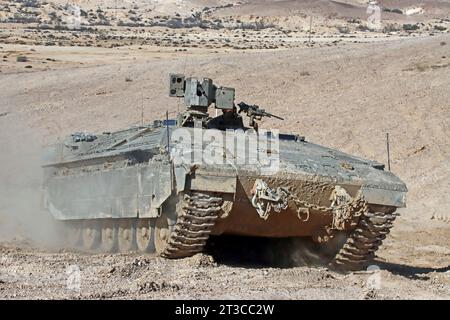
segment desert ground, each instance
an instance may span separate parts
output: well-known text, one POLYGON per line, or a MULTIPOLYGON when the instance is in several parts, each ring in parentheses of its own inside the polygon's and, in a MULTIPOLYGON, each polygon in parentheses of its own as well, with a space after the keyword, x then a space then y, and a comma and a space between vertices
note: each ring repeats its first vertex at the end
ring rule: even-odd
POLYGON ((383 30, 367 30, 366 25, 366 1, 178 1, 125 2, 120 7, 113 1, 76 1, 83 9, 81 25, 74 29, 64 23, 66 1, 0 1, 0 298, 5 299, 211 299, 450 299, 450 1, 381 1, 383 30), (309 141, 386 164, 386 132, 390 136, 391 168, 408 186, 407 207, 399 210, 400 215, 373 263, 380 269, 340 274, 326 268, 301 265, 285 267, 243 255, 208 252, 187 259, 169 260, 133 252, 116 254, 83 253, 64 248, 55 233, 53 221, 39 206, 40 172, 39 162, 42 148, 76 131, 105 132, 164 118, 167 110, 172 118, 183 106, 167 94, 168 73, 182 73, 213 78, 219 84, 236 88, 237 100, 257 104, 286 120, 265 119, 260 126, 301 134, 309 141), (68 285, 74 268, 80 271, 80 287, 75 289, 68 285))

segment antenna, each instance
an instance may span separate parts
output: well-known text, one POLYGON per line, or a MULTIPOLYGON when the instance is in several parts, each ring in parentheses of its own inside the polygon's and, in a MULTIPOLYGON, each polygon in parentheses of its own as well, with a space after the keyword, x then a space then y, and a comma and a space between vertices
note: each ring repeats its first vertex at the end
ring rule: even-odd
POLYGON ((170 143, 169 126, 169 118, 168 114, 169 116, 168 110, 166 110, 166 122, 167 138, 167 148, 169 156, 170 158, 170 143))
POLYGON ((143 87, 141 87, 141 124, 143 127, 144 123, 144 100, 143 91, 143 87))
POLYGON ((390 148, 389 137, 389 133, 386 133, 386 140, 387 154, 388 168, 389 172, 391 170, 390 163, 390 148))

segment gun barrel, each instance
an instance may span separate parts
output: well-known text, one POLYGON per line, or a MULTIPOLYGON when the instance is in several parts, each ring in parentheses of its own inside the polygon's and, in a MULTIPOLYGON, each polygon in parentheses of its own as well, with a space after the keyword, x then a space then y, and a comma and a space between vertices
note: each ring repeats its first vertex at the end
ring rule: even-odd
POLYGON ((280 120, 284 120, 284 118, 277 116, 272 114, 271 116, 275 118, 280 120))
POLYGON ((280 120, 284 120, 283 118, 267 112, 263 109, 258 110, 260 111, 260 115, 269 117, 273 117, 280 120))
POLYGON ((284 120, 284 118, 277 116, 273 115, 271 116, 279 120, 284 120))
POLYGON ((284 118, 274 115, 265 111, 265 109, 261 109, 259 106, 255 105, 249 105, 241 101, 238 105, 240 108, 239 112, 246 112, 250 117, 250 114, 261 117, 265 116, 268 117, 273 117, 280 120, 284 120, 284 118))

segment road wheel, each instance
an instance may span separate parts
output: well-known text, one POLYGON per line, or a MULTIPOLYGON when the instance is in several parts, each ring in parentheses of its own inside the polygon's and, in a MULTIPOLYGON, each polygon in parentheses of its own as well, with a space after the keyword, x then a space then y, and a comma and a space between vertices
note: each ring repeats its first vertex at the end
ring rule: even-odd
POLYGON ((67 246, 70 248, 77 248, 81 245, 82 235, 82 229, 81 225, 79 221, 69 221, 65 226, 65 230, 67 246))
POLYGON ((84 249, 89 251, 97 249, 100 243, 101 237, 101 230, 98 222, 97 221, 85 220, 83 223, 82 233, 83 247, 84 249))
POLYGON ((136 246, 136 230, 134 221, 131 219, 124 219, 119 222, 118 229, 118 248, 120 252, 125 253, 135 250, 136 246))
POLYGON ((151 253, 155 252, 155 237, 154 233, 155 229, 153 219, 138 219, 136 226, 136 244, 139 251, 145 253, 151 253))
POLYGON ((114 252, 117 250, 118 242, 118 232, 117 228, 116 223, 113 219, 105 219, 102 223, 101 237, 102 249, 103 252, 114 252))
POLYGON ((154 235, 155 241, 155 249, 157 254, 160 255, 165 251, 172 232, 172 228, 169 225, 169 219, 163 215, 159 217, 158 217, 156 221, 155 230, 155 237, 154 235))

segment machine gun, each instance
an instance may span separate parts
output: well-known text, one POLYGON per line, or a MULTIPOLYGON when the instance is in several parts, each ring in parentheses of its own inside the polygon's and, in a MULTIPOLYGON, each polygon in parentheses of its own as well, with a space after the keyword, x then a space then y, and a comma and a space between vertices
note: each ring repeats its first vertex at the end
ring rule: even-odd
POLYGON ((264 117, 272 118, 272 117, 280 120, 284 120, 284 118, 274 115, 265 111, 265 109, 261 109, 259 106, 255 105, 249 105, 243 102, 238 103, 239 109, 238 113, 244 112, 250 118, 249 125, 249 126, 253 127, 257 132, 258 128, 258 125, 256 121, 260 120, 264 117))

